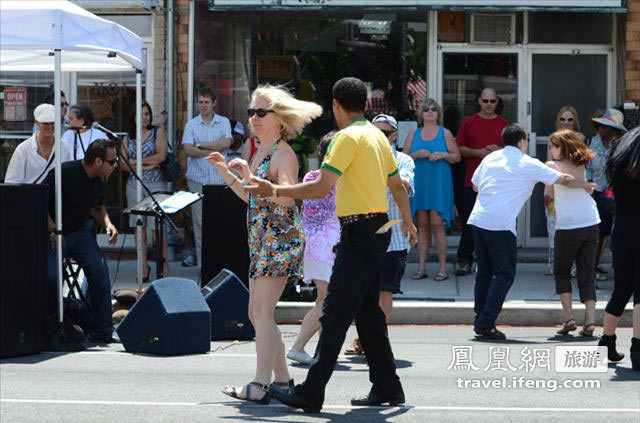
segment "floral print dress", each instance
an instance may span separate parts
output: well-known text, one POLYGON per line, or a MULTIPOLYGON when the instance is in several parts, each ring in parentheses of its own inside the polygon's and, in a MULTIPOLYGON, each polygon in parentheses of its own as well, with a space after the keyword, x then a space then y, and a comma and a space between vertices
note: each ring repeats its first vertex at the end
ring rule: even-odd
MULTIPOLYGON (((304 247, 304 238, 300 216, 295 203, 288 207, 276 203, 268 199, 260 198, 249 194, 248 201, 247 222, 250 259, 249 279, 255 279, 261 277, 288 277, 289 279, 302 277, 302 263, 304 247)), ((272 156, 281 141, 279 140, 274 145, 271 151, 258 166, 255 173, 258 177, 269 180, 269 171, 272 156)))

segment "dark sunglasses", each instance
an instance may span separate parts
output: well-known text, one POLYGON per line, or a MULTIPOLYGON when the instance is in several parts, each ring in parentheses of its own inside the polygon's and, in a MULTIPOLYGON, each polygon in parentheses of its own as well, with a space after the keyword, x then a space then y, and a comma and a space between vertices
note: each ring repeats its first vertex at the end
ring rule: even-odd
POLYGON ((482 102, 486 104, 491 103, 489 104, 493 104, 497 103, 497 99, 481 99, 482 102))
POLYGON ((103 159, 103 161, 107 163, 112 167, 113 167, 117 166, 118 162, 118 157, 115 157, 115 158, 111 160, 103 159))
POLYGON ((257 114, 257 116, 261 118, 265 117, 267 113, 275 113, 275 110, 271 109, 254 109, 250 108, 246 110, 249 117, 252 117, 257 114))
POLYGON ((383 134, 388 137, 397 132, 396 130, 390 130, 380 129, 383 134))
POLYGON ((423 108, 423 113, 426 112, 438 112, 438 109, 434 107, 423 108))
POLYGON ((573 122, 574 120, 574 118, 560 118, 560 122, 573 122))
POLYGON ((69 103, 67 102, 61 102, 61 107, 68 107, 69 105, 69 103))

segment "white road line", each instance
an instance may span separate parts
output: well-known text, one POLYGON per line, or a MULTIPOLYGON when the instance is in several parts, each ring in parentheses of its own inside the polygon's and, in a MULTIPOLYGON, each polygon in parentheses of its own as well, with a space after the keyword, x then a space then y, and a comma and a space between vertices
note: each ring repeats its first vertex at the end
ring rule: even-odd
MULTIPOLYGON (((402 408, 411 410, 428 411, 478 411, 493 412, 497 411, 518 412, 582 412, 591 413, 595 412, 604 413, 640 413, 640 408, 572 408, 560 407, 556 408, 528 407, 485 407, 463 406, 413 406, 409 405, 392 407, 359 407, 348 405, 324 405, 322 409, 358 409, 369 408, 373 409, 402 408)), ((131 401, 66 400, 42 399, 8 399, 0 399, 0 403, 31 404, 64 404, 87 405, 122 405, 145 406, 190 407, 225 407, 228 403, 169 402, 131 401)), ((279 404, 272 404, 267 407, 274 408, 280 408, 289 409, 286 406, 279 404)), ((247 404, 247 406, 254 407, 265 407, 247 404)))

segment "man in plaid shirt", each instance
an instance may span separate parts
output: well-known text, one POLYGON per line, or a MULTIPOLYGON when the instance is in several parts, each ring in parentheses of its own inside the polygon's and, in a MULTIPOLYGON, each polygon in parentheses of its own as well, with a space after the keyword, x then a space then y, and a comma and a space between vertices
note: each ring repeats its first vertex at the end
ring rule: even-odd
MULTIPOLYGON (((401 228, 395 224, 391 229, 392 233, 391 238, 384 261, 382 271, 379 304, 385 315, 387 323, 391 318, 393 307, 392 297, 394 293, 402 293, 400 286, 405 269, 407 254, 409 247, 408 240, 402 236, 401 228)), ((414 163, 412 158, 396 149, 398 130, 398 123, 394 117, 384 114, 379 114, 373 118, 372 123, 384 133, 391 144, 393 153, 398 163, 398 169, 400 177, 409 197, 413 197, 414 187, 414 163)), ((388 213, 389 221, 402 219, 401 211, 394 200, 391 191, 387 188, 389 207, 388 213)), ((363 350, 358 337, 345 351, 345 354, 350 355, 362 354, 363 350)))

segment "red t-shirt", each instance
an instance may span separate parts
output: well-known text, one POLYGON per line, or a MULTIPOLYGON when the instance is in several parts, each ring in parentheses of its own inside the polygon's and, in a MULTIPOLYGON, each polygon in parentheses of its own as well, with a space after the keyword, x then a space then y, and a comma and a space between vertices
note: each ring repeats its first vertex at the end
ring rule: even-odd
MULTIPOLYGON (((490 119, 483 118, 478 114, 474 114, 463 121, 458 131, 456 139, 457 145, 476 149, 480 149, 492 144, 503 147, 502 136, 502 130, 508 125, 508 121, 504 118, 500 116, 490 119)), ((479 166, 481 159, 477 157, 465 157, 465 162, 466 170, 464 187, 472 187, 471 179, 477 167, 479 166)))

